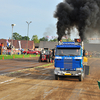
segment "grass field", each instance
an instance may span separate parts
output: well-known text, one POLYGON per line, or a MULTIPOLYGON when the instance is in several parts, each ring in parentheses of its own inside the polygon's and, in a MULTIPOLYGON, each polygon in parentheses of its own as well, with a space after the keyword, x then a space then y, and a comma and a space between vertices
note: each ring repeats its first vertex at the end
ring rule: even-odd
MULTIPOLYGON (((35 57, 36 57, 36 55, 4 55, 0 55, 0 60, 5 59, 11 59, 22 58, 35 57)), ((37 55, 37 57, 38 56, 40 55, 37 55)))

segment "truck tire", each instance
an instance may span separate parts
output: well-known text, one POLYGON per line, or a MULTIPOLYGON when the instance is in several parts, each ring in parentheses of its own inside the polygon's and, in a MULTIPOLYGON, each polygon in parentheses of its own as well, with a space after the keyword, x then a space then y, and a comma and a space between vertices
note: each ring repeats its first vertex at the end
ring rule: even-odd
POLYGON ((49 58, 47 58, 47 63, 49 63, 49 58))
POLYGON ((59 80, 59 76, 57 75, 55 75, 55 80, 59 80))
POLYGON ((49 58, 49 62, 51 62, 51 58, 49 58))
POLYGON ((79 81, 83 81, 84 77, 84 73, 82 73, 79 77, 79 81))

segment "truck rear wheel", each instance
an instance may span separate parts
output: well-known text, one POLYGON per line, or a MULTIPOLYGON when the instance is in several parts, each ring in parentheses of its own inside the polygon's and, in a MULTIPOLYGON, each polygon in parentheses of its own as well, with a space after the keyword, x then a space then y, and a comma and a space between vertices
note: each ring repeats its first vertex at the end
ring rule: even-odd
POLYGON ((49 58, 49 62, 51 62, 51 58, 49 58))
POLYGON ((47 63, 49 63, 49 58, 47 58, 47 63))
POLYGON ((55 80, 59 80, 59 76, 57 75, 55 75, 55 80))

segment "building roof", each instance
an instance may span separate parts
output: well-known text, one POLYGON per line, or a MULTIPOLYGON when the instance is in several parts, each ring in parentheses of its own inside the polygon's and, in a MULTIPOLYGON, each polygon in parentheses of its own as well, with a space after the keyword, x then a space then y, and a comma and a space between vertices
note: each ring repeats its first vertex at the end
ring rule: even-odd
MULTIPOLYGON (((27 40, 13 40, 13 45, 15 48, 19 48, 19 42, 18 41, 22 42, 21 43, 21 48, 26 49, 27 47, 27 40)), ((34 47, 34 41, 28 41, 28 49, 33 49, 34 47)), ((6 41, 7 41, 6 39, 0 39, 0 43, 3 43, 4 45, 5 48, 7 45, 6 41)), ((10 43, 11 43, 12 40, 8 40, 9 44, 10 43)))
POLYGON ((100 52, 100 44, 97 44, 93 43, 95 44, 91 43, 84 43, 84 46, 85 50, 90 51, 95 51, 100 52))
POLYGON ((58 43, 58 42, 45 41, 40 41, 39 48, 45 48, 54 49, 55 47, 58 43))
POLYGON ((34 45, 39 47, 39 43, 34 43, 36 44, 34 45))

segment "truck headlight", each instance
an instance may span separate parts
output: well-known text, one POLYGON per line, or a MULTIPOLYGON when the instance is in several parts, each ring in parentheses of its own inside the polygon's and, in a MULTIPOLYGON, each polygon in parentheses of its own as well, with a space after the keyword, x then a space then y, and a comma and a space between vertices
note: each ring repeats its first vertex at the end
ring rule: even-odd
POLYGON ((76 68, 76 70, 82 70, 82 68, 76 68))
POLYGON ((55 57, 55 59, 62 59, 62 57, 55 57))
POLYGON ((56 72, 57 71, 60 71, 60 68, 59 67, 55 67, 56 72))

